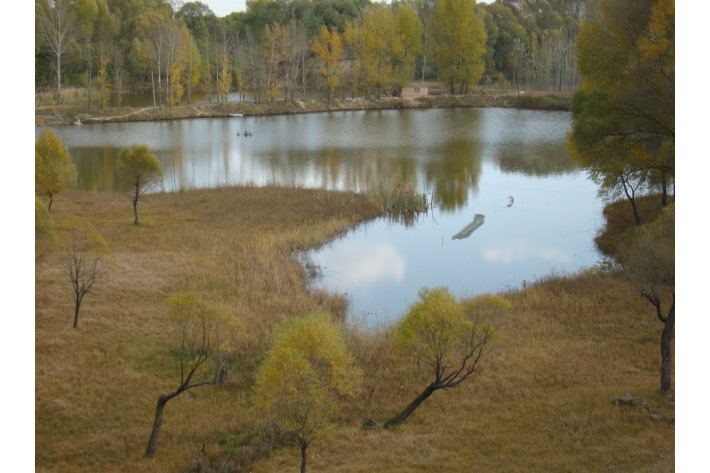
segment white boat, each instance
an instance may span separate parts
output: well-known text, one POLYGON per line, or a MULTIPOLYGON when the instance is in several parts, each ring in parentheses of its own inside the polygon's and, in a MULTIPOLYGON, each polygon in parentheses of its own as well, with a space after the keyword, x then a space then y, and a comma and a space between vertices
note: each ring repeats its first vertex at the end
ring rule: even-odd
POLYGON ((239 113, 230 113, 229 116, 232 117, 243 117, 243 114, 239 113))

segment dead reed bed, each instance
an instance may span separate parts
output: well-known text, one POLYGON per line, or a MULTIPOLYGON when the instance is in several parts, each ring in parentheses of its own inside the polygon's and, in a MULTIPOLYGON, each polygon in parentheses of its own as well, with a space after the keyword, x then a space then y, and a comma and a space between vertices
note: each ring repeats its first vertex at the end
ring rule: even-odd
MULTIPOLYGON (((366 196, 313 190, 246 187, 147 195, 140 208, 142 225, 133 227, 128 196, 71 191, 57 196, 51 217, 60 222, 72 215, 89 219, 113 249, 115 267, 84 303, 77 330, 71 330, 72 292, 61 270, 59 253, 50 251, 36 263, 36 333, 35 456, 37 472, 271 472, 296 471, 300 462, 296 448, 283 448, 272 431, 233 456, 219 446, 226 439, 269 431, 264 418, 251 407, 251 384, 272 326, 282 319, 320 308, 342 318, 343 302, 337 295, 307 291, 307 273, 293 254, 331 239, 359 221, 382 214, 383 208, 366 196), (158 451, 153 460, 142 459, 158 395, 173 390, 178 378, 166 318, 165 298, 186 290, 194 291, 245 322, 241 353, 231 365, 227 385, 189 391, 167 405, 158 451)), ((544 278, 524 289, 504 294, 514 307, 496 321, 499 338, 485 355, 481 371, 457 388, 435 393, 399 429, 362 429, 365 416, 382 422, 412 400, 430 381, 427 371, 401 356, 394 348, 391 327, 345 326, 346 342, 365 373, 361 394, 348 402, 332 435, 316 441, 310 449, 309 470, 316 472, 538 472, 653 472, 674 470, 674 398, 658 394, 660 327, 650 309, 622 279, 599 270, 573 276, 544 278), (636 405, 622 406, 610 402, 629 392, 636 405)))

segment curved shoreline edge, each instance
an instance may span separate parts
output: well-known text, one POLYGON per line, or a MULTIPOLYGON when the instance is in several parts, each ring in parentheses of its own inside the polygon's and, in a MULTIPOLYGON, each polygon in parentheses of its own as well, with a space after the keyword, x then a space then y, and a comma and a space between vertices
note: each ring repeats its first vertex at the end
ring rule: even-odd
POLYGON ((495 90, 488 92, 483 90, 469 95, 449 96, 430 96, 415 98, 386 97, 378 98, 359 98, 328 101, 279 101, 259 104, 248 102, 207 103, 169 107, 148 107, 142 108, 116 107, 88 112, 81 107, 69 105, 40 106, 35 108, 35 126, 68 125, 78 121, 82 124, 116 122, 150 121, 195 118, 227 118, 232 114, 240 114, 244 116, 284 115, 342 111, 416 109, 423 109, 469 107, 473 108, 494 107, 568 111, 571 103, 572 92, 524 92, 520 97, 515 93, 501 93, 495 90), (54 119, 55 113, 61 116, 61 120, 54 119))

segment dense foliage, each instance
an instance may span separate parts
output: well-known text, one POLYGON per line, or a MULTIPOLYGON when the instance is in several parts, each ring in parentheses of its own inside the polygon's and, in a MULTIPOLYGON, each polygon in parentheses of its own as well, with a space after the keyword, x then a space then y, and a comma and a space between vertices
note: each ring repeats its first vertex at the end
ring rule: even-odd
POLYGON ((77 171, 67 148, 63 146, 60 138, 51 129, 43 129, 40 134, 35 146, 35 194, 49 198, 48 211, 51 212, 54 195, 71 187, 76 179, 77 171))
POLYGON ((271 415, 281 423, 283 429, 297 440, 302 456, 301 473, 306 471, 306 451, 308 446, 327 431, 340 406, 340 400, 356 393, 362 374, 347 351, 342 335, 327 315, 315 312, 306 316, 293 318, 281 324, 277 331, 272 345, 257 374, 256 385, 257 403, 267 415, 271 415))
POLYGON ((70 85, 86 91, 81 99, 89 107, 119 104, 125 92, 151 93, 156 107, 191 102, 193 91, 207 92, 226 100, 229 92, 248 94, 255 100, 293 99, 296 92, 314 88, 329 90, 363 90, 377 94, 397 92, 402 84, 416 80, 442 80, 459 93, 478 83, 513 83, 558 90, 575 88, 578 84, 575 43, 579 25, 592 0, 499 0, 492 4, 476 4, 474 0, 405 0, 389 4, 358 0, 248 0, 246 11, 218 17, 200 1, 180 3, 163 0, 36 0, 35 75, 37 88, 54 91, 57 104, 62 102, 61 90, 70 85), (341 36, 342 51, 323 75, 322 43, 317 39, 324 33, 341 36), (454 32, 468 42, 448 37, 454 32))
POLYGON ((587 168, 611 197, 626 196, 632 205, 637 224, 641 224, 634 200, 641 192, 659 189, 665 206, 669 187, 673 184, 675 164, 675 73, 674 0, 649 0, 630 2, 615 0, 601 0, 594 14, 585 23, 579 38, 579 54, 580 68, 585 80, 581 89, 575 95, 572 107, 573 125, 570 140, 575 157, 587 168))

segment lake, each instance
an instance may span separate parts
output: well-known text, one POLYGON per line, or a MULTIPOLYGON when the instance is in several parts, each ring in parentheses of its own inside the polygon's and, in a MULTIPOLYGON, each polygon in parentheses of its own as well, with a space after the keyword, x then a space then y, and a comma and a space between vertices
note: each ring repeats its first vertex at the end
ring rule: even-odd
POLYGON ((245 184, 315 187, 362 192, 383 182, 410 181, 435 202, 432 210, 409 226, 383 218, 363 225, 330 244, 302 257, 321 267, 321 275, 313 284, 348 295, 351 317, 365 317, 369 324, 392 322, 415 300, 420 287, 447 286, 460 297, 514 288, 550 273, 567 274, 593 265, 601 258, 592 240, 603 225, 602 207, 596 187, 569 157, 564 141, 572 120, 568 112, 519 110, 494 108, 478 109, 450 109, 335 112, 302 115, 178 120, 166 122, 112 123, 53 128, 71 152, 79 172, 78 187, 96 191, 125 191, 114 178, 114 160, 122 147, 145 142, 160 159, 164 172, 163 191, 245 184), (451 239, 474 221, 478 226, 466 237, 451 239), (247 129, 253 136, 243 136, 247 129))

